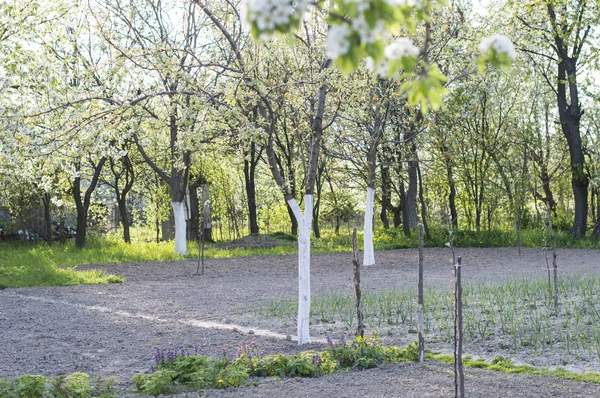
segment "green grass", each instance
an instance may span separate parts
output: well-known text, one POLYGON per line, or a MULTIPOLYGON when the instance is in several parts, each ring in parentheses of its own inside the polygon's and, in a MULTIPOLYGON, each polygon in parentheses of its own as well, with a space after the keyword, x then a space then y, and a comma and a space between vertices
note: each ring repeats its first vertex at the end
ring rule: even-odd
MULTIPOLYGON (((97 271, 80 272, 76 270, 77 265, 131 262, 142 262, 172 260, 179 260, 184 258, 174 254, 173 242, 150 243, 152 236, 146 229, 132 229, 134 243, 129 245, 122 242, 119 235, 113 233, 103 237, 97 237, 89 239, 84 249, 77 249, 72 241, 62 245, 56 244, 49 246, 42 244, 33 245, 3 242, 0 246, 0 288, 13 287, 68 285, 91 283, 119 282, 120 278, 97 271)), ((205 258, 229 258, 247 256, 257 256, 291 254, 297 254, 297 247, 294 236, 278 232, 268 235, 268 239, 274 244, 269 247, 244 247, 242 242, 239 247, 228 248, 221 243, 205 245, 205 258)), ((454 234, 456 247, 515 247, 515 234, 511 231, 492 230, 479 232, 471 231, 458 231, 454 234)), ((417 247, 417 233, 412 233, 411 237, 406 238, 401 230, 380 228, 374 232, 375 250, 384 250, 417 247)), ((336 235, 325 231, 320 239, 311 239, 311 253, 351 252, 351 236, 347 234, 336 235)), ((600 242, 590 237, 576 239, 564 231, 557 234, 557 246, 565 248, 600 248, 600 242)), ((524 230, 521 237, 522 245, 526 247, 542 247, 549 244, 549 240, 542 230, 524 230)), ((428 247, 444 247, 448 241, 448 232, 442 228, 432 228, 432 238, 424 243, 428 247)), ((194 259, 198 256, 198 243, 188 242, 188 254, 185 258, 194 259)), ((360 232, 358 238, 359 249, 362 250, 362 235, 360 232)))
MULTIPOLYGON (((465 367, 478 368, 509 373, 537 375, 549 375, 565 379, 581 382, 586 382, 600 384, 600 374, 595 372, 579 373, 572 372, 559 368, 554 370, 543 368, 539 368, 527 365, 516 365, 508 358, 500 357, 496 358, 489 363, 480 359, 475 359, 468 357, 463 357, 463 364, 465 367)), ((450 364, 454 364, 454 359, 453 355, 443 354, 426 354, 426 358, 443 362, 450 364)))

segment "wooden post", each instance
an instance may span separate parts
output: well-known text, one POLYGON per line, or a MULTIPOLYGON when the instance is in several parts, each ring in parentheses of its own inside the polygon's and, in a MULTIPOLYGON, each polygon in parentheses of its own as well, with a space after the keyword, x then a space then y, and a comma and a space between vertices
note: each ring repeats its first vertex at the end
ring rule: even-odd
POLYGON ((356 336, 364 337, 364 328, 365 330, 361 301, 360 276, 360 265, 358 257, 357 244, 356 234, 357 232, 356 227, 354 227, 353 232, 352 242, 353 256, 354 278, 355 301, 357 318, 357 323, 356 336))
POLYGON ((463 332, 462 300, 461 263, 463 259, 459 256, 456 263, 454 264, 455 278, 455 348, 454 352, 455 388, 455 398, 464 398, 464 373, 462 360, 463 332))
POLYGON ((549 232, 552 245, 553 268, 554 286, 554 301, 555 311, 558 307, 558 283, 557 264, 557 260, 556 262, 557 257, 555 236, 553 230, 551 211, 550 204, 546 203, 548 222, 549 228, 549 232))
POLYGON ((196 273, 195 275, 198 275, 200 267, 201 266, 202 266, 202 270, 201 275, 204 275, 204 244, 205 230, 204 213, 200 213, 200 229, 199 244, 198 261, 196 273))
POLYGON ((424 243, 424 225, 419 223, 419 250, 418 273, 418 317, 419 327, 418 344, 419 362, 424 362, 424 303, 423 280, 423 269, 424 255, 423 251, 424 243))

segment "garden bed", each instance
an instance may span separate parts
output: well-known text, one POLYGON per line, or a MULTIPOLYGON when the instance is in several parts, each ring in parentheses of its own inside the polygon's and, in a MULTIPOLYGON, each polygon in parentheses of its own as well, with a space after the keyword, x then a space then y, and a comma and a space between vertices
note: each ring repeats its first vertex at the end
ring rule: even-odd
MULTIPOLYGON (((298 347, 295 341, 295 318, 267 316, 260 311, 275 303, 293 300, 297 293, 297 274, 296 255, 206 260, 205 275, 195 275, 196 261, 172 261, 138 264, 134 263, 79 267, 79 269, 100 268, 110 273, 125 276, 126 282, 121 284, 13 289, 0 290, 0 317, 4 347, 0 355, 0 377, 36 374, 51 376, 79 371, 94 375, 117 376, 124 388, 132 375, 151 370, 155 348, 195 350, 207 356, 235 355, 238 347, 254 341, 261 354, 282 353, 293 354, 309 348, 321 349, 328 334, 337 339, 348 332, 345 322, 320 322, 316 314, 311 332, 316 342, 308 347, 298 347)), ((438 363, 424 364, 389 364, 380 369, 308 379, 265 380, 257 387, 246 387, 242 390, 210 391, 209 396, 310 396, 334 393, 338 396, 448 396, 453 392, 451 366, 438 363)), ((600 388, 596 385, 564 380, 549 376, 512 375, 468 368, 466 386, 469 396, 503 396, 526 397, 553 396, 578 397, 600 396, 600 388)), ((520 258, 512 248, 492 249, 459 249, 457 254, 463 257, 463 280, 472 285, 487 282, 499 283, 513 279, 535 280, 546 275, 545 253, 536 249, 524 249, 520 258)), ((559 345, 527 354, 530 347, 513 349, 512 343, 502 341, 497 335, 488 335, 482 343, 476 338, 465 346, 465 353, 491 358, 501 355, 515 358, 515 362, 547 367, 563 366, 575 371, 598 371, 598 360, 577 353, 563 354, 559 345)), ((376 253, 378 266, 363 268, 362 280, 364 293, 410 289, 416 284, 417 250, 409 249, 376 253)), ((352 293, 352 271, 350 254, 313 255, 312 288, 315 299, 333 294, 345 295, 352 293)), ((425 286, 441 291, 450 291, 453 283, 449 249, 425 249, 425 286)), ((559 249, 559 275, 599 275, 600 252, 592 250, 559 249)), ((372 325, 368 331, 380 328, 380 336, 385 344, 405 345, 416 336, 392 325, 372 325)), ((432 329, 435 350, 450 352, 452 347, 432 329)))

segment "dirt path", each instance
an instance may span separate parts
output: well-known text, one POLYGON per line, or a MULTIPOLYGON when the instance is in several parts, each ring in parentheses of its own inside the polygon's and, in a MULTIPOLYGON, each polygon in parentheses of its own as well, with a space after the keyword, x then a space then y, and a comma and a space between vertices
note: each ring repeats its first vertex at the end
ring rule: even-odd
MULTIPOLYGON (((225 348, 233 356, 239 346, 254 340, 263 353, 283 352, 290 353, 307 349, 284 337, 296 335, 294 325, 275 320, 255 318, 249 310, 254 306, 284 297, 297 297, 296 255, 207 260, 205 276, 193 276, 197 265, 192 261, 133 264, 109 264, 96 267, 127 277, 124 284, 43 288, 7 289, 0 291, 0 339, 4 346, 0 353, 0 377, 21 375, 25 373, 51 375, 81 371, 92 374, 115 375, 126 381, 131 375, 150 370, 154 348, 181 348, 194 352, 196 346, 205 355, 218 356, 225 348)), ((209 396, 303 397, 308 396, 436 397, 452 395, 452 380, 448 368, 442 365, 395 364, 381 369, 314 379, 265 381, 259 386, 238 390, 210 392, 209 396)), ((566 381, 548 377, 525 377, 469 369, 467 381, 468 396, 559 397, 600 397, 599 386, 566 381)), ((460 249, 457 254, 463 256, 463 278, 471 283, 519 278, 533 279, 545 275, 545 255, 539 250, 525 249, 521 258, 516 258, 515 249, 460 249)), ((363 269, 363 288, 373 290, 413 286, 416 278, 416 250, 398 250, 377 253, 378 266, 363 269)), ((313 255, 312 288, 314 295, 335 291, 351 291, 351 264, 349 254, 313 255)), ((452 269, 448 262, 450 256, 447 249, 426 249, 426 285, 446 289, 452 286, 452 269)), ((588 273, 599 274, 600 252, 589 250, 559 250, 560 274, 588 273)), ((315 330, 312 336, 321 341, 326 337, 323 331, 315 330)), ((317 341, 311 347, 320 348, 324 344, 317 341)))

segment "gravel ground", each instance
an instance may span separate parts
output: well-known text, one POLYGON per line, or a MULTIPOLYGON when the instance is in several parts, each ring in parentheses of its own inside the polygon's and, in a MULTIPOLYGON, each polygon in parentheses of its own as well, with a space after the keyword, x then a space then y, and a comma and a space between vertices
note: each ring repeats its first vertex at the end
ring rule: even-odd
MULTIPOLYGON (((55 375, 80 371, 94 375, 117 376, 123 388, 131 375, 150 370, 154 348, 194 350, 196 346, 204 355, 219 356, 224 348, 233 354, 239 346, 254 340, 261 353, 291 353, 310 348, 322 348, 326 330, 313 328, 314 344, 300 348, 293 340, 296 328, 278 320, 253 318, 251 307, 277 299, 297 296, 297 257, 290 255, 207 260, 205 275, 193 276, 197 264, 193 261, 148 263, 108 264, 84 267, 101 269, 125 276, 126 282, 121 284, 63 287, 10 289, 0 290, 0 334, 4 349, 0 351, 0 377, 34 374, 55 375)), ((453 378, 450 367, 442 364, 391 364, 379 369, 310 379, 264 380, 259 386, 223 391, 209 391, 205 395, 219 397, 302 397, 325 396, 348 397, 436 397, 453 395, 453 378)), ((600 386, 549 377, 512 375, 466 368, 466 387, 469 397, 600 397, 600 386)), ((471 283, 519 278, 533 279, 545 275, 545 258, 542 250, 524 249, 520 258, 512 248, 482 249, 457 249, 457 254, 463 257, 463 279, 471 283)), ((364 290, 412 287, 416 280, 417 250, 409 249, 376 253, 377 266, 362 269, 362 285, 364 290)), ((352 290, 351 258, 349 254, 313 255, 311 280, 313 294, 352 290)), ((449 290, 453 283, 449 249, 433 249, 425 252, 425 285, 449 290)), ((559 274, 599 274, 600 250, 559 250, 559 274)), ((394 344, 405 344, 399 338, 394 344)), ((123 396, 134 395, 124 391, 123 396)))

